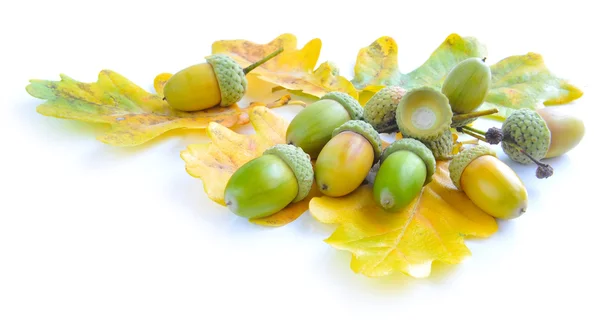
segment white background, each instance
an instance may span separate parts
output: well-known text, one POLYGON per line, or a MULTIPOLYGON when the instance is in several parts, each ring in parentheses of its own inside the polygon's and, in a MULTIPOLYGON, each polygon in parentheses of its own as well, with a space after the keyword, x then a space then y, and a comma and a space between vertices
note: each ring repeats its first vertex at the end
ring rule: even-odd
MULTIPOLYGON (((323 1, 214 1, 210 2, 148 1, 136 3, 109 0, 90 2, 46 1, 12 1, 0 5, 1 60, 0 83, 0 327, 211 327, 234 326, 286 327, 356 326, 371 327, 505 327, 522 324, 541 328, 552 322, 565 327, 600 327, 598 315, 599 272, 597 131, 599 105, 598 90, 598 16, 590 1, 500 1, 388 2, 367 1, 339 4, 323 1), (548 180, 535 180, 533 167, 525 167, 509 162, 524 179, 530 194, 529 212, 517 220, 500 223, 499 232, 489 239, 467 242, 474 255, 459 266, 434 265, 432 278, 418 280, 401 276, 374 280, 353 273, 349 267, 350 254, 335 250, 322 241, 335 229, 318 223, 307 213, 292 224, 277 229, 254 226, 212 203, 204 194, 201 181, 188 176, 178 153, 189 144, 207 140, 199 132, 171 133, 142 147, 121 150, 94 140, 103 128, 41 116, 34 111, 41 102, 24 92, 30 78, 57 80, 61 72, 81 81, 94 82, 100 69, 112 69, 151 91, 155 74, 175 71, 203 60, 214 40, 243 38, 264 43, 286 32, 297 34, 300 46, 317 37, 324 41, 320 59, 334 61, 349 78, 358 50, 385 34, 398 41, 400 70, 407 72, 419 66, 450 33, 476 37, 487 44, 490 64, 510 55, 540 52, 551 70, 584 90, 585 96, 570 106, 586 119, 588 133, 578 149, 553 162, 556 174, 548 180)), ((299 109, 293 107, 277 111, 289 118, 299 109)))

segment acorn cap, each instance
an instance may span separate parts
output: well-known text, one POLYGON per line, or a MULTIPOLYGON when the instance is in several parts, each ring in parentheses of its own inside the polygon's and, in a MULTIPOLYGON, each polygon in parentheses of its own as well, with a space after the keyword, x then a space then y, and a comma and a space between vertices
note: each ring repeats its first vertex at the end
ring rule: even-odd
POLYGON ((425 185, 431 182, 436 169, 436 162, 433 154, 431 150, 420 141, 415 139, 409 138, 403 138, 395 141, 386 148, 383 152, 380 162, 383 163, 388 156, 397 151, 404 150, 410 151, 414 153, 420 157, 426 165, 427 171, 427 176, 424 185, 425 185))
POLYGON ((551 140, 551 133, 546 123, 540 115, 536 111, 525 109, 521 109, 511 113, 502 124, 502 130, 504 138, 507 142, 502 142, 501 146, 504 152, 513 160, 526 165, 534 162, 509 143, 512 141, 537 160, 544 158, 549 148, 551 140))
POLYGON ((439 138, 451 126, 453 114, 448 98, 442 93, 430 87, 419 87, 411 90, 404 95, 398 104, 396 111, 396 122, 399 130, 403 136, 410 138, 415 138, 421 140, 433 140, 439 138))
POLYGON ((358 101, 349 95, 342 92, 334 91, 328 93, 324 95, 321 99, 327 99, 336 101, 342 105, 346 109, 350 116, 352 120, 359 120, 363 118, 364 110, 358 101))
POLYGON ((429 141, 422 141, 432 152, 436 160, 446 159, 452 155, 453 146, 454 142, 451 130, 447 129, 439 138, 429 141))
POLYGON ((464 170, 472 161, 481 156, 487 155, 491 155, 496 157, 496 153, 489 147, 482 145, 476 145, 457 154, 451 161, 449 165, 449 169, 450 177, 456 187, 461 191, 460 181, 462 174, 464 170))
POLYGON ((390 86, 382 89, 373 95, 367 102, 364 107, 364 120, 373 126, 375 130, 381 133, 390 133, 399 131, 396 122, 396 109, 400 101, 407 91, 401 87, 397 86, 390 86))
POLYGON ((381 139, 378 132, 368 123, 358 120, 350 120, 343 124, 339 127, 334 130, 332 134, 332 138, 338 134, 345 131, 351 131, 357 133, 361 135, 370 142, 373 147, 374 155, 375 155, 373 165, 378 161, 381 155, 382 151, 382 146, 381 139))
POLYGON ((216 55, 207 56, 206 60, 212 67, 217 79, 221 95, 221 101, 220 106, 226 107, 234 104, 241 100, 246 92, 248 83, 242 67, 229 56, 222 54, 214 54, 216 55))
POLYGON ((277 144, 264 151, 263 155, 267 155, 270 154, 275 155, 282 159, 293 171, 298 183, 298 193, 296 197, 292 202, 295 203, 300 201, 308 195, 312 186, 314 178, 314 173, 310 158, 302 149, 296 146, 285 144, 277 144))

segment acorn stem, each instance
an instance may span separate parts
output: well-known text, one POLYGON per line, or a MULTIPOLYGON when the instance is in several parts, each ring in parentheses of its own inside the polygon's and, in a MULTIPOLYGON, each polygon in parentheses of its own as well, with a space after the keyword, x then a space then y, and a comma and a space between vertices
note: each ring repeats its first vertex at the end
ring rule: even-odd
POLYGON ((256 68, 257 67, 263 64, 279 54, 284 50, 282 46, 281 48, 280 48, 274 52, 268 55, 262 59, 258 61, 243 69, 243 71, 245 75, 256 68))
POLYGON ((470 113, 464 114, 459 114, 453 115, 452 120, 454 122, 458 122, 473 118, 490 115, 497 113, 499 112, 496 108, 492 108, 494 109, 490 109, 481 111, 475 111, 470 113))
POLYGON ((464 130, 466 130, 471 132, 476 133, 482 136, 485 136, 486 132, 483 131, 469 126, 465 126, 461 128, 464 130))
POLYGON ((550 177, 553 173, 553 168, 549 164, 541 162, 538 160, 534 158, 529 154, 522 148, 515 143, 510 141, 505 140, 501 141, 510 145, 515 148, 521 153, 527 157, 538 166, 538 169, 536 173, 537 177, 541 179, 541 178, 545 178, 550 177))
POLYGON ((458 130, 457 131, 468 135, 473 137, 481 141, 486 142, 487 142, 486 138, 484 137, 480 134, 477 133, 479 132, 470 131, 469 129, 465 129, 468 127, 460 127, 456 129, 458 130))

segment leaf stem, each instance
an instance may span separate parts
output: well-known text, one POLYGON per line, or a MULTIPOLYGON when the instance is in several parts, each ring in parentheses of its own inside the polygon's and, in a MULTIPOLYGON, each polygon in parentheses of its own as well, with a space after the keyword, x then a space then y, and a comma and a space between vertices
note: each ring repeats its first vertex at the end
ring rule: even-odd
POLYGON ((274 52, 268 55, 262 59, 258 61, 243 69, 243 71, 245 75, 256 68, 257 67, 263 64, 269 60, 283 52, 283 47, 280 48, 274 52))
POLYGON ((490 115, 497 113, 498 113, 498 109, 495 108, 481 111, 477 111, 465 114, 457 114, 452 117, 452 121, 454 122, 458 122, 473 118, 490 115))

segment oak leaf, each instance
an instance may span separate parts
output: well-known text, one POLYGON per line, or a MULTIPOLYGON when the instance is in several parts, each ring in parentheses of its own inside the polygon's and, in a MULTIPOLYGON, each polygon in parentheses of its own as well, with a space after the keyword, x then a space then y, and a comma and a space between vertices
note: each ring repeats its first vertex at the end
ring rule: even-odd
POLYGON ((401 272, 417 278, 429 276, 432 262, 437 261, 454 264, 460 262, 471 253, 464 242, 466 236, 487 237, 498 231, 496 220, 474 205, 463 192, 456 189, 450 180, 447 162, 439 161, 433 181, 423 188, 421 194, 401 212, 393 213, 384 211, 374 202, 371 184, 364 185, 346 197, 334 198, 324 196, 312 198, 309 207, 311 215, 320 222, 339 225, 326 242, 335 248, 352 252, 351 269, 355 272, 371 277, 378 277, 401 272))
MULTIPOLYGON (((185 162, 187 171, 190 175, 203 181, 204 189, 210 199, 219 204, 225 206, 224 193, 227 182, 236 170, 249 161, 261 155, 268 148, 276 144, 285 143, 285 139, 288 122, 271 112, 267 107, 257 106, 250 109, 249 114, 249 120, 255 130, 254 134, 246 135, 237 133, 220 124, 212 122, 208 125, 207 134, 210 139, 210 143, 189 145, 186 150, 181 152, 181 157, 185 162)), ((314 185, 311 193, 304 200, 289 205, 281 211, 268 217, 250 220, 253 223, 270 226, 281 226, 294 221, 307 210, 310 199, 318 193, 318 189, 314 185)))
POLYGON ((296 91, 316 97, 320 97, 331 91, 342 91, 358 99, 358 92, 352 83, 347 79, 339 75, 339 70, 332 62, 324 62, 315 70, 316 64, 319 58, 322 44, 321 39, 312 39, 301 49, 297 49, 297 38, 292 34, 283 34, 266 44, 259 44, 244 40, 224 40, 214 42, 212 46, 212 54, 220 53, 229 55, 243 67, 247 66, 259 60, 280 47, 284 49, 282 53, 255 69, 249 73, 263 80, 292 91, 296 91))
MULTIPOLYGON (((473 37, 462 37, 456 34, 451 34, 445 40, 420 67, 406 74, 400 72, 398 68, 398 47, 394 39, 390 37, 382 37, 359 51, 354 69, 355 76, 352 82, 360 92, 360 100, 363 104, 376 92, 385 86, 395 85, 410 89, 423 86, 441 88, 446 75, 457 63, 468 58, 475 57, 484 58, 487 53, 486 47, 473 37)), ((485 103, 480 107, 481 110, 496 108, 500 111, 491 117, 500 118, 506 118, 513 110, 522 109, 537 109, 546 105, 564 104, 579 98, 583 95, 582 91, 565 80, 557 77, 551 73, 545 65, 541 55, 533 53, 522 55, 510 56, 491 66, 492 76, 492 84, 485 103)))
MULTIPOLYGON (((108 70, 104 70, 99 73, 98 80, 93 83, 85 83, 77 81, 65 75, 61 75, 61 81, 31 80, 26 89, 31 96, 47 101, 37 107, 37 111, 43 115, 88 122, 109 124, 110 128, 105 134, 98 137, 101 142, 116 146, 134 146, 142 144, 171 130, 180 129, 205 129, 210 122, 217 122, 224 126, 230 127, 248 123, 248 109, 235 105, 225 108, 216 108, 195 112, 184 112, 175 110, 169 107, 160 94, 153 94, 146 91, 118 73, 108 70)), ((271 105, 275 107, 285 104, 291 98, 287 96, 271 105)))

